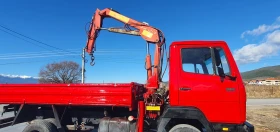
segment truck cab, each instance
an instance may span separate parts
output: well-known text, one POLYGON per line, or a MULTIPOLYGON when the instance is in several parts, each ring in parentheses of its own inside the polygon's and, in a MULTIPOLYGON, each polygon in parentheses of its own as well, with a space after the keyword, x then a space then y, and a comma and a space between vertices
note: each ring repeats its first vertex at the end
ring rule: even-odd
POLYGON ((201 122, 208 122, 209 128, 208 130, 213 129, 219 130, 228 129, 232 130, 234 126, 244 124, 246 120, 246 95, 245 88, 243 85, 242 79, 237 66, 229 48, 225 41, 177 41, 170 44, 169 69, 169 106, 163 115, 163 119, 169 113, 181 115, 177 118, 191 119, 194 118, 198 120, 202 123, 201 126, 206 124, 201 122), (231 126, 227 124, 233 124, 231 126))

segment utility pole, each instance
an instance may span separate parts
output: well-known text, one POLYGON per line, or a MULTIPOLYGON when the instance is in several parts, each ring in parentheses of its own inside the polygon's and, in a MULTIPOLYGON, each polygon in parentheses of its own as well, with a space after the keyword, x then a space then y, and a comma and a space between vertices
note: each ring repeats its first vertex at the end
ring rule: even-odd
POLYGON ((84 83, 85 75, 84 71, 85 73, 85 50, 83 47, 82 54, 82 83, 84 83))

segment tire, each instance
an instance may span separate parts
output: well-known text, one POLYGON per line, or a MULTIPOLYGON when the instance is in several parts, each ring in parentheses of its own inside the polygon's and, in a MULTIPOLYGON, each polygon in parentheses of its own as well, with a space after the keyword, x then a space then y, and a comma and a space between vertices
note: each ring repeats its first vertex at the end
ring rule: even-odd
POLYGON ((173 127, 173 128, 168 131, 170 132, 202 132, 200 130, 193 126, 185 124, 179 124, 173 127))
POLYGON ((23 131, 24 132, 56 132, 58 131, 56 127, 51 123, 47 121, 43 120, 35 120, 27 126, 25 128, 23 131))
POLYGON ((48 119, 43 119, 46 121, 50 123, 52 123, 56 128, 58 126, 55 119, 53 118, 46 118, 48 119))
POLYGON ((136 132, 136 127, 137 123, 135 122, 134 122, 130 124, 130 132, 136 132))

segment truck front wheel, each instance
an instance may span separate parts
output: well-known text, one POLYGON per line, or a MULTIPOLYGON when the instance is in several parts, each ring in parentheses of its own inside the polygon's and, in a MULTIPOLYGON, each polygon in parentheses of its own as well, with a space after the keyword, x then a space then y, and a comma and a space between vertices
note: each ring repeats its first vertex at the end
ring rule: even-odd
POLYGON ((199 130, 195 127, 190 125, 184 124, 179 124, 171 128, 169 132, 202 132, 199 130))
POLYGON ((57 132, 57 128, 51 123, 47 121, 43 120, 38 120, 34 121, 32 124, 31 122, 28 126, 27 125, 23 131, 24 132, 57 132))

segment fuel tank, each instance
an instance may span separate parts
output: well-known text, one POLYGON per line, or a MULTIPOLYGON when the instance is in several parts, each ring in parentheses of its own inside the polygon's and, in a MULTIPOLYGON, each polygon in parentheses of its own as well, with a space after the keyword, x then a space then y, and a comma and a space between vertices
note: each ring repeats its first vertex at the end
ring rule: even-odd
POLYGON ((134 122, 130 122, 125 118, 116 117, 112 118, 107 117, 100 119, 99 129, 98 127, 98 132, 135 132, 136 128, 136 123, 134 122))

